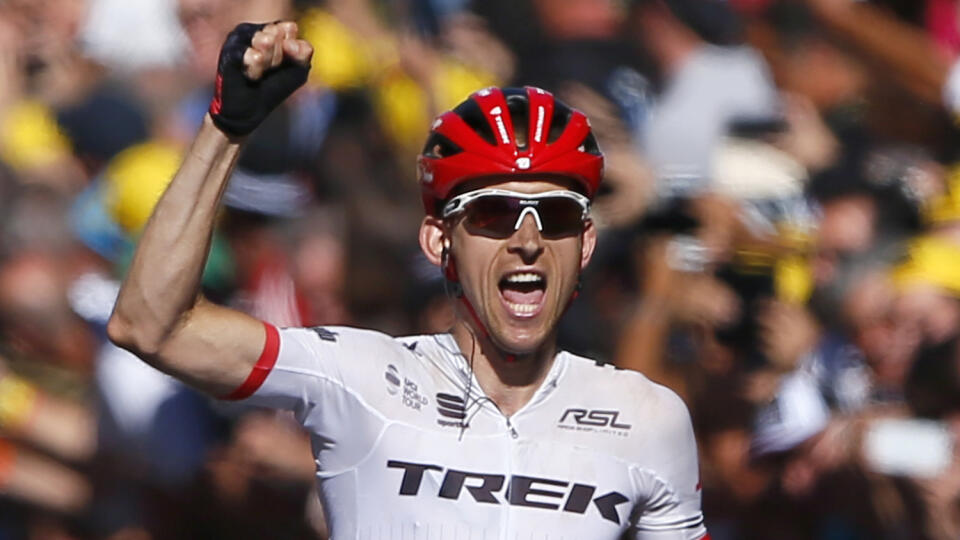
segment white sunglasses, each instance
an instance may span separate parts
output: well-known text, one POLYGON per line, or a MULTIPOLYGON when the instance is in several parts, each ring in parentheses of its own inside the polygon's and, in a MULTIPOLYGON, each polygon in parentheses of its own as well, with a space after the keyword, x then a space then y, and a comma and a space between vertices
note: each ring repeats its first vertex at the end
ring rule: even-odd
POLYGON ((452 198, 444 205, 441 216, 445 219, 462 213, 466 215, 465 226, 472 232, 496 238, 507 238, 520 228, 527 213, 533 216, 538 229, 545 238, 556 238, 580 234, 589 218, 590 201, 587 197, 569 190, 556 190, 533 194, 493 188, 486 188, 465 193, 452 198))

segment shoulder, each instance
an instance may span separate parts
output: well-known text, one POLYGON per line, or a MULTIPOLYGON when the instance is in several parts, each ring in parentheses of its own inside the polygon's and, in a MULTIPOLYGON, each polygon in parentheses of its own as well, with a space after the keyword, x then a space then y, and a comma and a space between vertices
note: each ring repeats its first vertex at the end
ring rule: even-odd
POLYGON ((417 381, 428 380, 424 375, 430 367, 416 347, 416 338, 396 338, 378 331, 341 326, 288 327, 279 331, 279 352, 277 361, 270 371, 267 383, 278 392, 297 396, 318 394, 311 388, 320 384, 326 397, 342 396, 342 390, 375 407, 381 394, 392 396, 400 389, 403 381, 410 377, 417 381))
POLYGON ((605 394, 613 394, 632 407, 641 408, 655 407, 659 409, 666 407, 671 410, 681 410, 686 412, 686 406, 676 393, 664 386, 652 381, 640 372, 617 367, 612 364, 597 361, 584 357, 565 352, 569 357, 568 365, 569 375, 572 379, 590 383, 582 386, 603 389, 605 394))
POLYGON ((577 394, 576 401, 589 409, 598 408, 616 410, 623 422, 632 426, 628 446, 631 453, 665 445, 694 444, 691 418, 686 404, 673 390, 652 381, 640 372, 620 368, 570 354, 567 377, 569 391, 577 394))
POLYGON ((342 326, 316 326, 308 327, 285 328, 280 330, 280 358, 301 357, 303 361, 319 367, 326 373, 344 375, 350 372, 383 368, 390 364, 402 363, 412 356, 412 352, 403 339, 398 339, 379 331, 342 326))
POLYGON ((357 348, 397 348, 401 346, 401 342, 395 338, 384 333, 375 330, 342 326, 315 326, 311 327, 292 327, 280 329, 281 336, 286 339, 294 339, 303 343, 324 347, 357 348))

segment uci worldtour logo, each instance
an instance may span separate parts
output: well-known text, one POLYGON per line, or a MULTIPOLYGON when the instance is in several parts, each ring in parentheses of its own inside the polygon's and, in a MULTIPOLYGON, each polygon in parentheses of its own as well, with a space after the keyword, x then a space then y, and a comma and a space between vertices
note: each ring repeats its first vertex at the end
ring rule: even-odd
POLYGON ((396 395, 402 391, 402 401, 403 405, 417 411, 421 411, 428 403, 428 399, 424 395, 420 393, 418 385, 413 381, 401 375, 397 367, 393 364, 389 364, 386 369, 384 375, 386 383, 386 390, 391 395, 396 395))
POLYGON ((389 364, 385 372, 385 379, 387 383, 387 392, 391 395, 396 395, 401 388, 402 382, 399 372, 395 365, 389 364))
POLYGON ((597 486, 555 479, 518 475, 508 475, 454 470, 437 465, 388 460, 386 466, 390 469, 399 469, 403 471, 398 494, 402 496, 418 496, 425 473, 443 475, 437 497, 457 501, 465 491, 474 502, 482 504, 504 504, 581 514, 585 514, 593 508, 604 519, 619 525, 621 521, 617 506, 629 501, 627 497, 614 490, 597 496, 597 486))

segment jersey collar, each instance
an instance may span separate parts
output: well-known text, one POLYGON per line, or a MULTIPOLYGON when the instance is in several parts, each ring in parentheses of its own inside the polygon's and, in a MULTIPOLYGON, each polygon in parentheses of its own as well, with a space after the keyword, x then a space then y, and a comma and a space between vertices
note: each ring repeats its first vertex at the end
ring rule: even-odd
MULTIPOLYGON (((492 401, 487 399, 469 364, 469 357, 462 352, 451 333, 435 335, 437 344, 447 353, 440 356, 444 366, 454 372, 456 382, 465 392, 469 389, 470 397, 479 401, 499 413, 500 412, 492 401)), ((558 351, 553 360, 553 364, 544 380, 529 401, 512 416, 517 417, 525 411, 534 407, 548 398, 556 389, 569 363, 570 355, 564 351, 558 351)))

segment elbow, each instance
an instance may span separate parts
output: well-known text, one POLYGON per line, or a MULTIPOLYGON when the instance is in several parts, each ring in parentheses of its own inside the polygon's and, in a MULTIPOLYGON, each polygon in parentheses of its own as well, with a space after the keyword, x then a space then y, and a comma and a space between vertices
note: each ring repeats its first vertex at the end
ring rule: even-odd
POLYGON ((139 356, 149 356, 157 353, 160 348, 159 340, 147 338, 142 330, 138 330, 136 324, 115 310, 108 321, 106 329, 107 335, 111 342, 115 345, 131 352, 139 356))
POLYGON ((133 347, 134 341, 132 335, 133 333, 131 324, 115 311, 107 322, 106 330, 109 340, 115 345, 125 349, 129 349, 133 347))

